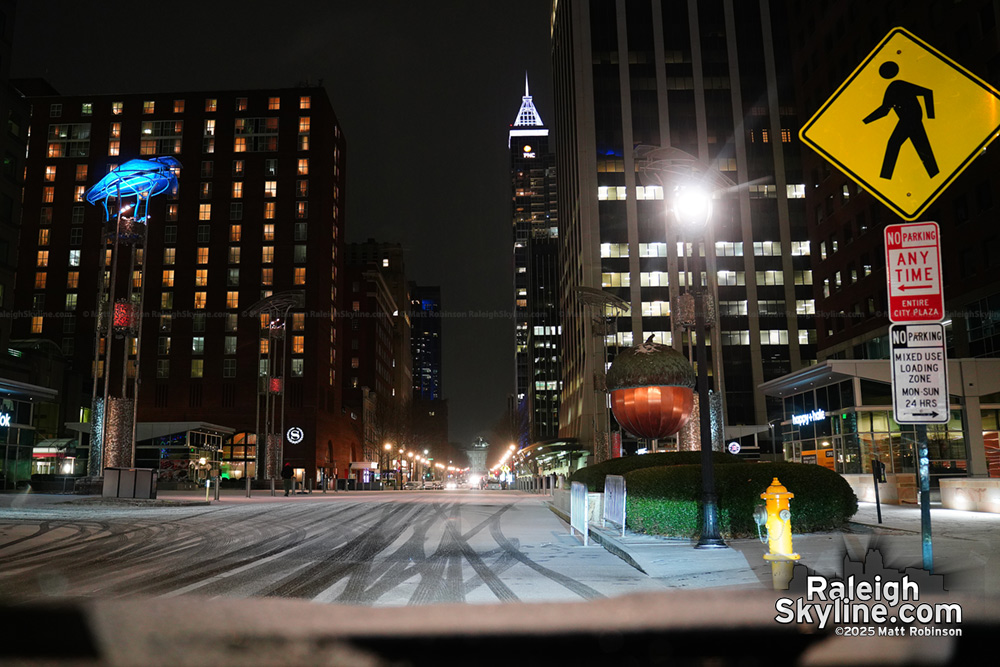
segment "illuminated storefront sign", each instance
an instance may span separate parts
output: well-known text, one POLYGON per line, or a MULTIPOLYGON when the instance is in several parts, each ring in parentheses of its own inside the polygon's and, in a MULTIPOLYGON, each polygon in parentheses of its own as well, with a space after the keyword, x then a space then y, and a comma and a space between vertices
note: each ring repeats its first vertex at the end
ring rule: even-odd
POLYGON ((523 158, 533 158, 536 156, 530 145, 525 145, 523 148, 523 158))
POLYGON ((289 443, 293 444, 297 444, 301 442, 304 438, 304 433, 302 429, 298 427, 291 427, 287 432, 286 436, 289 443))
POLYGON ((802 415, 792 415, 792 421, 793 425, 800 426, 809 424, 826 418, 826 411, 819 409, 802 415))
POLYGON ((8 413, 0 413, 0 427, 9 427, 11 424, 11 415, 8 413))

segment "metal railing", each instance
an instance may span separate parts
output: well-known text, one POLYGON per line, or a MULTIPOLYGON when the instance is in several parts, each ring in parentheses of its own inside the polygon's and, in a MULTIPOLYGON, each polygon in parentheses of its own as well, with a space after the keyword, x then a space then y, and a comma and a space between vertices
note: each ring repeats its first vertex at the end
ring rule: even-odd
POLYGON ((604 508, 602 519, 602 527, 611 522, 621 527, 621 537, 625 536, 626 489, 624 477, 616 475, 609 475, 605 477, 604 508))
POLYGON ((578 531, 583 535, 583 545, 588 546, 589 531, 588 510, 588 493, 586 485, 580 482, 573 482, 571 488, 571 500, 570 504, 571 526, 571 535, 578 531))

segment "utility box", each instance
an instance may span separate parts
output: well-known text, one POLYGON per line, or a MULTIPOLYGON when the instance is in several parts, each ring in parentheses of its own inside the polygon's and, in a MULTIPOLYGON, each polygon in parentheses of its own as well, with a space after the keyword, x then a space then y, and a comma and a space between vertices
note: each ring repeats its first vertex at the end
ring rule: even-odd
POLYGON ((102 497, 112 498, 156 499, 158 473, 155 469, 137 468, 105 468, 102 497))

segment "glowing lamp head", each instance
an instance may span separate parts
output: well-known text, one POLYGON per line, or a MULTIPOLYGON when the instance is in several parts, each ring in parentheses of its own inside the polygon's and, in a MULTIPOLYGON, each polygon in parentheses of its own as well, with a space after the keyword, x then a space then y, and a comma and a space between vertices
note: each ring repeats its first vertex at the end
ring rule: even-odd
POLYGON ((674 212, 681 223, 693 229, 700 230, 707 226, 711 211, 711 197, 706 191, 697 187, 683 187, 676 191, 674 201, 674 212))

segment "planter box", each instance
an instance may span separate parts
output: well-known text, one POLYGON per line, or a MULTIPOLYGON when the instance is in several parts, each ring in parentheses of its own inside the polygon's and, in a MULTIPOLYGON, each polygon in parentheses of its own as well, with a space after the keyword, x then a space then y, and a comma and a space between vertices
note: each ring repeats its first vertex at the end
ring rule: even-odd
POLYGON ((952 509, 996 513, 1000 513, 1000 478, 949 478, 940 480, 940 490, 942 507, 952 509))
MULTIPOLYGON (((879 499, 881 503, 890 504, 918 504, 918 498, 916 474, 890 474, 886 473, 887 482, 879 485, 879 499)), ((844 479, 848 482, 860 502, 875 502, 874 480, 871 474, 843 474, 844 479)))

